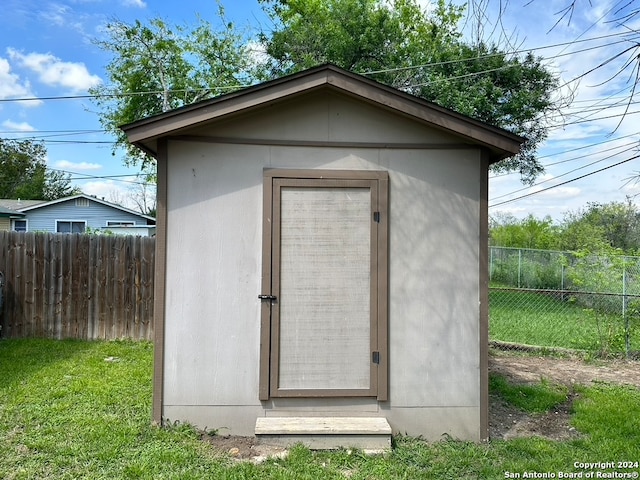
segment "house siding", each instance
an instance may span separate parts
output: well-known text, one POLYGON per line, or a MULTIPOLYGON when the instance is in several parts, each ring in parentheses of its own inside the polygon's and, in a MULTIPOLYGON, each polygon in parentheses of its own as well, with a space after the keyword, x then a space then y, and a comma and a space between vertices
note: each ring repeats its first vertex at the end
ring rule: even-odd
POLYGON ((137 226, 146 224, 146 219, 140 217, 118 209, 113 207, 89 200, 88 206, 77 206, 74 198, 69 200, 42 207, 24 212, 29 221, 28 224, 29 231, 37 231, 56 232, 56 221, 86 221, 86 226, 92 229, 105 229, 107 221, 135 222, 137 226))

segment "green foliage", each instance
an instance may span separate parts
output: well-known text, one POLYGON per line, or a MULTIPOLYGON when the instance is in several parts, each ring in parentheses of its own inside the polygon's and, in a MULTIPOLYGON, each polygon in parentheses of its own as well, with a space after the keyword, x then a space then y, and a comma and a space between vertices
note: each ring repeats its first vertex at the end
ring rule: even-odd
POLYGON ((506 286, 522 288, 561 290, 566 286, 563 282, 564 268, 567 263, 567 256, 560 252, 553 251, 507 248, 491 248, 490 257, 490 277, 492 282, 506 286))
POLYGON ((640 309, 633 299, 640 294, 640 258, 617 255, 596 255, 584 251, 568 253, 560 252, 490 247, 490 270, 492 287, 548 290, 543 292, 511 291, 501 291, 495 290, 491 292, 491 331, 494 339, 543 346, 557 346, 589 350, 601 356, 625 354, 634 359, 640 346, 640 309))
POLYGON ((542 59, 529 53, 521 57, 508 55, 495 45, 470 45, 459 43, 452 48, 440 50, 435 66, 427 69, 419 80, 420 87, 416 94, 438 104, 492 125, 500 127, 522 136, 526 139, 519 154, 496 164, 491 169, 495 172, 519 171, 522 182, 531 184, 544 169, 536 157, 536 149, 547 137, 546 118, 558 110, 557 101, 552 95, 558 84, 557 79, 542 63, 542 59))
POLYGON ((558 240, 558 248, 563 250, 572 251, 580 251, 578 250, 597 252, 604 252, 610 249, 610 245, 606 242, 603 227, 586 222, 574 220, 571 214, 567 214, 560 230, 558 240))
POLYGON ((132 165, 141 165, 145 171, 153 171, 153 160, 140 150, 130 144, 118 126, 236 89, 244 82, 250 60, 249 53, 234 25, 225 19, 223 8, 219 7, 219 25, 215 27, 199 18, 195 27, 189 28, 170 24, 159 18, 154 18, 146 24, 136 20, 132 25, 116 19, 107 24, 106 37, 95 42, 101 49, 114 55, 106 68, 109 79, 109 87, 102 85, 89 90, 101 111, 100 121, 105 129, 117 137, 116 148, 124 148, 128 156, 125 163, 132 165), (131 92, 127 95, 113 95, 114 92, 131 92))
POLYGON ((439 2, 432 17, 426 17, 418 4, 412 0, 396 0, 385 5, 376 0, 260 0, 275 25, 275 30, 261 34, 260 38, 270 58, 267 64, 270 77, 277 77, 329 62, 353 71, 364 72, 375 70, 386 70, 372 75, 376 80, 399 87, 412 82, 414 75, 412 71, 394 72, 387 70, 426 63, 435 55, 438 48, 453 44, 460 36, 456 26, 462 15, 462 8, 439 2))
POLYGON ((490 244, 493 246, 548 250, 556 249, 557 245, 558 227, 554 225, 551 217, 547 216, 542 219, 538 219, 531 214, 525 218, 520 220, 510 215, 498 215, 491 218, 490 229, 490 244))
POLYGON ((87 226, 84 231, 83 233, 89 235, 104 235, 109 236, 114 235, 113 231, 106 229, 97 228, 93 228, 89 226, 87 226))
POLYGON ((48 170, 46 164, 46 149, 42 143, 29 140, 13 140, 0 138, 0 198, 42 200, 52 200, 80 193, 79 189, 72 187, 68 175, 56 171, 48 170))
POLYGON ((606 293, 617 293, 621 294, 623 289, 623 278, 626 260, 624 256, 620 255, 598 255, 586 250, 573 252, 573 260, 567 269, 567 276, 573 288, 582 291, 606 293))
POLYGON ((496 45, 469 44, 464 41, 458 26, 465 9, 439 0, 428 15, 416 0, 396 0, 389 2, 374 0, 261 0, 276 25, 272 32, 262 34, 260 38, 270 59, 267 63, 268 76, 275 77, 327 62, 361 73, 367 73, 370 77, 471 117, 514 132, 527 138, 520 154, 497 164, 494 168, 499 171, 519 171, 524 182, 531 183, 544 169, 535 157, 536 148, 547 136, 545 117, 555 111, 557 100, 551 97, 557 86, 557 78, 530 53, 521 57, 507 54, 496 45))
POLYGON ((510 384, 504 377, 493 374, 489 376, 489 388, 491 392, 498 395, 511 404, 525 411, 533 413, 543 413, 548 411, 567 400, 568 391, 566 387, 549 383, 547 380, 542 379, 539 384, 510 384))
POLYGON ((566 231, 563 237, 562 247, 573 250, 587 249, 595 252, 609 248, 616 249, 629 253, 640 251, 640 211, 631 198, 627 197, 626 202, 612 202, 605 204, 590 201, 585 208, 575 212, 568 212, 565 216, 564 222, 566 231))
POLYGON ((532 215, 520 220, 510 215, 496 215, 491 218, 490 229, 490 245, 519 248, 550 249, 569 251, 586 251, 594 253, 617 254, 622 252, 633 255, 640 250, 640 211, 629 197, 625 202, 612 202, 605 204, 590 202, 584 208, 574 212, 566 212, 561 223, 555 226, 551 217, 539 219, 532 215))
MULTIPOLYGON (((601 336, 598 321, 607 326, 611 334, 623 330, 623 324, 621 316, 613 314, 600 314, 596 317, 595 312, 588 311, 576 301, 576 297, 559 294, 555 295, 527 292, 500 291, 492 289, 490 293, 490 338, 494 340, 547 347, 557 347, 590 351, 596 354, 603 349, 602 341, 608 342, 610 338, 601 336)), ((619 349, 615 353, 621 354, 625 350, 619 349)), ((640 344, 640 338, 633 339, 640 344)))
POLYGON ((519 171, 523 181, 531 183, 543 169, 535 157, 536 148, 547 136, 546 117, 557 109, 558 100, 551 97, 558 84, 556 76, 531 54, 520 56, 505 53, 497 45, 469 44, 463 41, 459 26, 465 9, 439 0, 428 15, 417 0, 394 0, 386 3, 376 0, 259 0, 274 23, 272 30, 260 32, 258 39, 266 53, 261 61, 250 53, 252 42, 246 40, 224 16, 223 8, 219 8, 219 25, 214 26, 202 20, 193 28, 173 26, 157 17, 145 25, 139 21, 129 25, 116 19, 107 25, 107 38, 96 41, 99 47, 113 56, 107 67, 110 87, 100 86, 91 90, 100 109, 102 126, 117 137, 117 146, 127 149, 127 163, 151 167, 151 159, 128 143, 119 126, 133 121, 225 92, 258 79, 270 79, 328 62, 356 72, 474 118, 511 131, 526 138, 521 154, 494 165, 498 171, 519 171), (113 89, 130 95, 113 95, 113 89))
POLYGON ((589 439, 586 443, 587 447, 594 445, 600 445, 608 450, 608 454, 613 458, 633 458, 637 461, 640 444, 640 391, 637 387, 600 384, 592 388, 584 389, 580 392, 582 400, 574 405, 575 413, 573 423, 576 428, 589 435, 589 439), (615 440, 625 438, 626 441, 615 440))

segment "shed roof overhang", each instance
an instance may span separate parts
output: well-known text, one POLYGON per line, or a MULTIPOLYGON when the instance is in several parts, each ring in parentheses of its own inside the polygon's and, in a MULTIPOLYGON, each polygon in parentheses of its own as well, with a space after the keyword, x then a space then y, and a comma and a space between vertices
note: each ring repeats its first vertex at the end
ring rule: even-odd
POLYGON ((131 143, 155 157, 157 153, 157 143, 159 138, 187 134, 189 130, 297 96, 324 88, 331 89, 413 119, 426 125, 460 137, 464 142, 485 147, 489 153, 489 162, 493 163, 518 153, 525 139, 505 130, 457 113, 417 97, 332 65, 327 64, 186 106, 121 126, 131 143))

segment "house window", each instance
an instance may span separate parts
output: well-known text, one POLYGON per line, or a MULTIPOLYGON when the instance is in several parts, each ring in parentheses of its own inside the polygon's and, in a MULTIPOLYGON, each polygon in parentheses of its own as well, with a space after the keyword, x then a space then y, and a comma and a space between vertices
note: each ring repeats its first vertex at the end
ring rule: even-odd
POLYGON ((27 231, 27 220, 21 219, 22 220, 15 219, 17 220, 13 220, 13 229, 14 231, 25 232, 27 231))
POLYGON ((86 226, 86 221, 56 221, 56 233, 84 233, 86 226))
POLYGON ((135 226, 135 222, 133 221, 107 221, 106 225, 108 226, 106 227, 130 227, 135 226))
POLYGON ((89 199, 85 198, 77 198, 75 201, 75 206, 78 207, 89 207, 90 204, 89 199))

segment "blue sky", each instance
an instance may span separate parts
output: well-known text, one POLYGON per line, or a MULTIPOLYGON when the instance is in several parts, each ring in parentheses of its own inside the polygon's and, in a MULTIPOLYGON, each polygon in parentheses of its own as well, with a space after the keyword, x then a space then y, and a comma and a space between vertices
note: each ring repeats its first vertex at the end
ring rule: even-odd
MULTIPOLYGON (((637 106, 630 104, 625 120, 620 123, 630 91, 629 70, 607 82, 628 57, 622 57, 582 77, 585 73, 627 47, 638 35, 628 37, 628 28, 606 21, 621 15, 617 10, 629 2, 625 0, 595 0, 592 7, 587 0, 580 0, 569 25, 566 19, 551 29, 569 0, 490 0, 489 16, 494 25, 485 25, 483 36, 498 40, 503 29, 510 34, 502 47, 511 51, 531 49, 560 75, 563 86, 557 93, 563 95, 574 94, 574 102, 558 112, 550 137, 540 152, 547 171, 532 188, 524 188, 517 174, 490 177, 490 215, 512 214, 519 218, 531 212, 538 217, 550 215, 559 221, 566 211, 575 211, 591 202, 625 201, 625 196, 640 193, 640 187, 632 183, 625 186, 625 180, 640 170, 640 159, 614 165, 638 155, 639 121, 637 106), (500 25, 496 11, 499 4, 507 6, 500 25)), ((112 155, 111 137, 101 132, 95 105, 87 98, 62 99, 53 97, 83 97, 91 86, 109 82, 104 68, 110 58, 92 43, 92 39, 99 38, 107 21, 114 18, 128 22, 160 16, 172 23, 194 24, 197 14, 215 23, 217 6, 214 0, 188 0, 184 2, 148 0, 4 0, 0 24, 0 138, 35 137, 46 141, 49 167, 71 172, 73 181, 87 193, 124 203, 137 187, 130 177, 107 178, 116 175, 135 175, 136 170, 124 167, 122 153, 112 155), (16 101, 26 98, 37 98, 42 100, 16 101)), ((256 0, 225 0, 226 15, 239 26, 256 29, 269 23, 256 0)))

